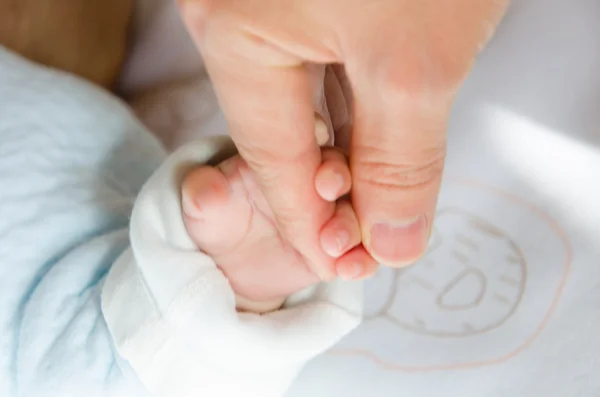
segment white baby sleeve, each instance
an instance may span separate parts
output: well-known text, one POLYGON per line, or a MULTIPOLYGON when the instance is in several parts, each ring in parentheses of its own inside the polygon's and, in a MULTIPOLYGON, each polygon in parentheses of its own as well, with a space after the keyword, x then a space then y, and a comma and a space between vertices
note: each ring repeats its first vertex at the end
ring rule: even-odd
POLYGON ((193 165, 213 163, 234 152, 233 146, 227 137, 213 137, 189 144, 170 156, 144 186, 135 204, 130 225, 131 248, 114 265, 105 282, 102 299, 102 309, 119 354, 129 363, 145 387, 155 396, 266 397, 283 395, 304 364, 330 347, 360 323, 362 303, 362 286, 358 283, 333 282, 314 289, 308 298, 301 299, 281 310, 263 315, 236 312, 234 294, 227 280, 209 256, 198 251, 186 232, 181 215, 180 187, 183 176, 193 165))

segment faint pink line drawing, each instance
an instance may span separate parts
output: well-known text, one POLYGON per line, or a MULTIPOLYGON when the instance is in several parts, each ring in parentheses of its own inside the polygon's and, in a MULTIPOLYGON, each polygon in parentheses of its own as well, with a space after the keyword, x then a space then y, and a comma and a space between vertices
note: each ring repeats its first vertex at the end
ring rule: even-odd
MULTIPOLYGON (((502 287, 495 291, 490 290, 489 280, 476 264, 470 263, 470 258, 482 248, 480 242, 470 234, 459 231, 454 234, 454 244, 462 248, 453 250, 450 254, 455 264, 464 266, 464 270, 438 291, 430 280, 399 270, 394 275, 395 280, 392 284, 396 289, 405 284, 426 291, 437 292, 435 303, 439 309, 448 312, 472 309, 481 305, 485 293, 487 301, 504 308, 504 316, 489 324, 474 324, 466 322, 461 324, 461 329, 448 330, 432 328, 421 314, 411 315, 402 311, 400 321, 397 314, 390 313, 394 305, 395 291, 390 295, 378 311, 366 319, 385 318, 397 326, 409 331, 434 337, 464 337, 486 332, 500 326, 509 318, 519 305, 527 279, 527 261, 517 243, 506 232, 478 217, 469 215, 467 211, 455 208, 450 211, 469 219, 471 229, 488 239, 497 239, 510 248, 499 261, 509 269, 505 274, 499 274, 494 283, 502 287), (453 303, 447 299, 448 294, 466 278, 470 278, 472 285, 479 285, 480 289, 473 292, 468 301, 453 303), (405 276, 407 284, 399 282, 405 276)), ((338 356, 352 356, 365 358, 388 370, 404 372, 425 372, 456 369, 464 369, 492 365, 504 362, 518 355, 532 344, 547 325, 559 302, 571 268, 572 256, 572 247, 564 231, 553 218, 536 206, 513 194, 483 183, 461 178, 451 178, 451 181, 463 186, 482 190, 513 205, 519 206, 541 221, 558 239, 564 248, 565 258, 559 282, 551 302, 539 325, 535 328, 534 332, 524 336, 524 341, 514 349, 498 357, 470 362, 441 364, 437 365, 398 365, 383 359, 373 352, 365 349, 335 348, 329 353, 338 356)), ((434 235, 430 244, 429 253, 433 252, 444 244, 447 235, 434 235)), ((438 265, 427 256, 418 264, 424 269, 434 270, 438 265)))

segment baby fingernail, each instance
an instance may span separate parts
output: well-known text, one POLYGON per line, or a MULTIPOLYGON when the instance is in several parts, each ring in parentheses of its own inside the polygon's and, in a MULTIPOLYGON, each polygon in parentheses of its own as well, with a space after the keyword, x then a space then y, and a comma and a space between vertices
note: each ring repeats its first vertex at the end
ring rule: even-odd
POLYGON ((369 242, 372 255, 381 262, 387 265, 404 265, 412 263, 420 257, 424 251, 426 247, 428 235, 427 228, 427 224, 425 216, 418 216, 418 217, 399 222, 387 223, 378 223, 373 226, 371 230, 369 242))
POLYGON ((321 238, 321 244, 324 251, 330 256, 336 258, 343 254, 349 242, 349 233, 345 230, 339 230, 333 231, 328 229, 323 232, 321 238))
POLYGON ((183 192, 182 197, 182 209, 185 214, 192 218, 197 219, 201 217, 201 212, 199 207, 193 199, 191 194, 183 192))
POLYGON ((344 183, 344 179, 342 175, 334 170, 331 170, 328 177, 330 188, 337 195, 339 192, 343 187, 344 183))
POLYGON ((323 199, 330 201, 334 201, 338 199, 339 194, 344 185, 344 177, 339 173, 334 170, 327 170, 322 175, 319 180, 319 184, 318 189, 319 193, 323 199))
POLYGON ((319 146, 322 146, 329 142, 329 133, 328 128, 325 122, 319 117, 318 116, 315 120, 315 132, 316 140, 319 146))
POLYGON ((354 280, 360 277, 363 271, 363 267, 360 263, 351 262, 345 264, 338 267, 338 275, 343 279, 349 281, 354 280))

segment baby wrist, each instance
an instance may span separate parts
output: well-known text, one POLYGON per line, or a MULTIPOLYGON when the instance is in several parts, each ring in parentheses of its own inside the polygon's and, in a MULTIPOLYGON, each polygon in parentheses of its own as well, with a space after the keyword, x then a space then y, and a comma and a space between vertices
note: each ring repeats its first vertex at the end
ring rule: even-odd
POLYGON ((235 295, 236 301, 236 309, 241 312, 249 312, 259 314, 263 314, 274 311, 279 310, 282 306, 286 298, 284 297, 263 301, 258 301, 249 299, 240 295, 236 293, 235 295))

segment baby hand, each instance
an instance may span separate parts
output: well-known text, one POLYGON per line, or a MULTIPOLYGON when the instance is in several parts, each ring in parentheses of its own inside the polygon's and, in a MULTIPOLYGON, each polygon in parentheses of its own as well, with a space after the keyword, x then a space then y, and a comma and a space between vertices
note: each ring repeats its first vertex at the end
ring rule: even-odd
MULTIPOLYGON (((184 220, 189 234, 200 250, 210 255, 229 280, 237 298, 238 310, 264 312, 278 309, 288 296, 322 280, 309 269, 319 268, 312 265, 284 239, 277 228, 274 216, 259 187, 251 170, 241 156, 237 155, 214 167, 204 166, 196 168, 187 175, 182 186, 182 200, 184 220)), ((361 236, 358 221, 350 202, 341 198, 349 193, 351 186, 351 176, 346 157, 337 148, 323 148, 322 153, 323 161, 315 177, 315 189, 324 200, 337 203, 334 214, 321 230, 321 242, 326 252, 336 260, 336 273, 342 278, 349 280, 364 278, 375 272, 377 265, 361 245, 361 236)))

